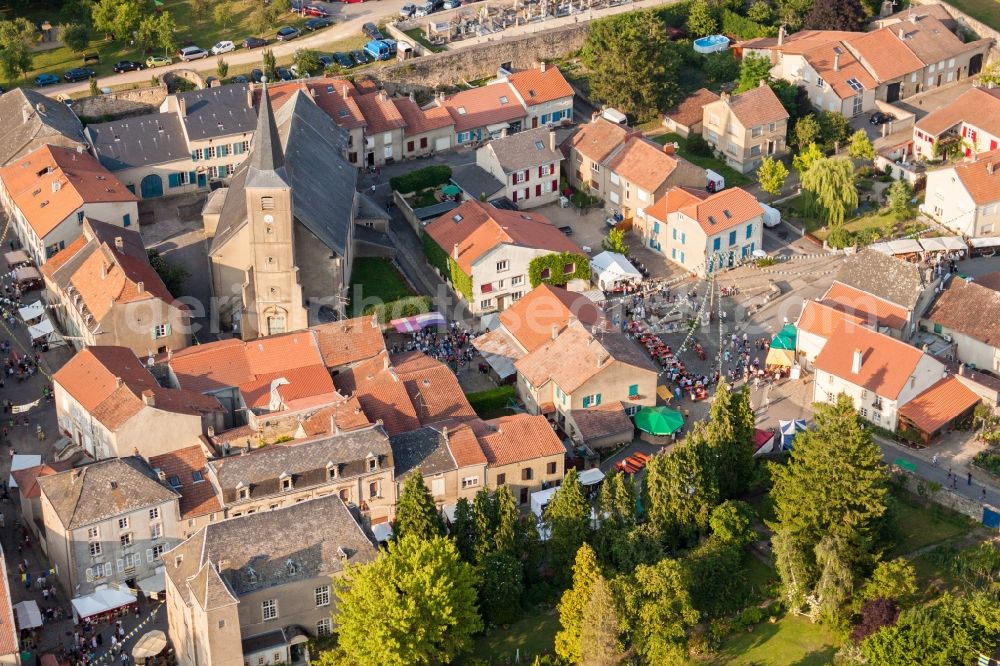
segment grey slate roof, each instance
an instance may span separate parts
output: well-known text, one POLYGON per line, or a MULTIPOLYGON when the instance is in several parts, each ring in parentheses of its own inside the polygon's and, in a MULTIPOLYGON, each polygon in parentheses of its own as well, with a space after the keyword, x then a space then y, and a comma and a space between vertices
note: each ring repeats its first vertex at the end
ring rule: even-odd
POLYGON ((834 279, 844 284, 866 292, 912 311, 916 306, 923 292, 930 284, 925 270, 916 264, 871 250, 864 250, 847 258, 834 279))
POLYGON ((397 248, 390 238, 387 233, 381 232, 375 229, 361 226, 357 226, 354 231, 354 238, 356 243, 362 243, 366 244, 394 250, 397 248))
POLYGON ((393 436, 389 440, 392 448, 395 465, 394 473, 397 480, 403 480, 413 472, 418 471, 425 476, 432 476, 457 469, 457 464, 448 448, 447 441, 440 431, 432 427, 423 427, 417 430, 393 436))
POLYGON ((478 200, 483 193, 489 198, 505 189, 505 185, 489 172, 475 164, 454 166, 450 180, 470 197, 478 200))
POLYGON ((82 124, 73 111, 66 105, 30 89, 16 88, 0 96, 0 145, 0 165, 4 165, 46 143, 72 147, 85 143, 82 124))
POLYGON ((607 332, 599 328, 594 328, 592 333, 610 355, 618 361, 640 368, 656 372, 660 370, 652 360, 648 353, 637 342, 618 332, 607 332))
POLYGON ((560 161, 563 157, 557 143, 554 150, 551 144, 550 135, 554 130, 544 127, 527 130, 505 137, 493 140, 484 148, 493 152, 505 173, 511 173, 521 170, 560 161))
POLYGON ((202 140, 254 131, 257 124, 257 114, 248 102, 248 84, 232 84, 177 94, 178 106, 182 99, 187 107, 183 119, 190 140, 202 140))
POLYGON ((288 642, 283 629, 277 629, 264 633, 242 639, 241 643, 243 656, 248 657, 258 652, 268 650, 273 647, 283 646, 288 642))
POLYGON ((95 523, 148 507, 152 507, 178 498, 179 494, 158 481, 153 471, 141 458, 132 456, 103 460, 81 467, 39 478, 38 482, 42 493, 47 497, 65 529, 70 530, 95 523))
POLYGON ((327 483, 329 479, 328 462, 339 466, 339 478, 357 477, 366 471, 366 457, 371 453, 378 457, 382 469, 394 466, 392 449, 383 428, 376 426, 328 436, 316 440, 265 447, 242 455, 229 456, 209 463, 221 487, 223 500, 226 505, 239 501, 237 488, 241 483, 249 486, 251 500, 281 493, 280 475, 287 473, 292 476, 293 488, 297 490, 327 483))
POLYGON ((88 125, 86 132, 101 164, 111 171, 116 171, 129 168, 162 164, 189 159, 190 155, 180 121, 175 113, 158 113, 110 122, 88 125))
MULTIPOLYGON (((294 217, 331 250, 345 257, 352 224, 356 191, 357 170, 342 157, 348 135, 304 93, 297 91, 274 115, 283 151, 284 167, 291 189, 294 217)), ((251 156, 233 176, 210 252, 215 252, 224 246, 247 221, 245 194, 249 168, 258 144, 255 140, 251 147, 251 156)))
POLYGON ((227 594, 237 597, 259 590, 332 575, 345 569, 344 554, 348 565, 371 561, 377 555, 372 541, 340 498, 336 494, 296 503, 276 510, 258 512, 209 524, 163 557, 166 573, 177 588, 206 609, 231 602, 227 594))
POLYGON ((357 218, 368 220, 389 220, 390 217, 385 208, 377 203, 366 193, 359 193, 358 198, 358 209, 357 218))
POLYGON ((284 157, 276 123, 274 117, 270 99, 266 92, 266 83, 261 98, 254 139, 254 145, 247 161, 248 169, 246 187, 271 187, 284 188, 288 186, 288 180, 284 166, 284 157))

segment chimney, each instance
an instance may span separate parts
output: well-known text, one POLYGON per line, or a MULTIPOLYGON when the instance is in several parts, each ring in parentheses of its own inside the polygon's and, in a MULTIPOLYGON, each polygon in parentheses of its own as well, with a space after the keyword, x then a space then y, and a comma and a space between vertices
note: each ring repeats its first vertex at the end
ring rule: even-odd
POLYGON ((674 155, 676 151, 676 147, 673 142, 668 142, 663 145, 663 152, 668 155, 674 155))
POLYGON ((123 249, 123 237, 119 236, 116 236, 114 240, 114 244, 117 250, 122 251, 123 249))
POLYGON ((153 392, 151 389, 147 389, 142 392, 142 399, 145 405, 152 407, 155 406, 155 397, 153 392))
POLYGON ((728 105, 730 100, 730 95, 727 91, 722 91, 720 94, 720 99, 725 103, 728 105))
POLYGON ((763 87, 767 86, 767 81, 764 79, 760 79, 758 85, 759 87, 763 87))
POLYGON ((214 426, 208 426, 206 431, 209 438, 213 438, 215 435, 215 430, 214 426))
POLYGON ((157 468, 154 470, 156 474, 158 479, 162 482, 166 482, 167 477, 165 473, 162 469, 158 468, 157 468))
POLYGON ((102 262, 101 269, 101 278, 102 280, 107 278, 108 272, 108 265, 102 262))
POLYGON ((859 374, 861 370, 863 359, 863 354, 861 350, 855 349, 852 355, 852 365, 851 370, 852 374, 859 374))
POLYGON ((388 370, 390 366, 390 360, 388 355, 385 355, 384 358, 383 369, 388 370))
POLYGON ((349 89, 346 83, 344 83, 342 87, 342 96, 345 101, 349 99, 349 89))
POLYGON ((993 175, 995 171, 995 167, 994 162, 991 160, 987 162, 986 169, 988 175, 993 175))
POLYGON ((27 107, 22 107, 22 123, 27 124, 31 117, 31 110, 27 107))
POLYGON ((459 246, 456 242, 453 247, 453 249, 452 258, 456 261, 458 260, 459 256, 459 246))
POLYGON ((960 362, 958 365, 958 374, 961 376, 965 376, 965 364, 960 362))
POLYGON ((186 116, 186 100, 182 97, 178 97, 178 104, 179 114, 182 118, 186 116))
POLYGON ((547 64, 544 60, 539 63, 539 70, 541 73, 545 73, 547 69, 547 64))
POLYGON ((556 152, 557 148, 557 144, 556 133, 554 130, 550 130, 549 135, 549 147, 552 152, 556 152))
POLYGON ((412 91, 411 91, 408 96, 410 101, 414 103, 415 103, 415 93, 412 91))
POLYGON ((909 21, 913 24, 917 24, 917 23, 919 19, 918 15, 913 12, 911 7, 908 18, 909 18, 909 21))
POLYGON ((61 187, 61 183, 58 181, 53 181, 51 184, 51 189, 53 193, 60 191, 61 187))
POLYGON ((839 73, 840 69, 840 53, 835 52, 834 57, 834 71, 839 73))
POLYGON ((36 109, 38 113, 44 115, 46 111, 46 108, 44 104, 40 102, 36 104, 36 109))
POLYGON ((384 88, 380 90, 379 91, 378 95, 380 101, 385 102, 388 100, 388 95, 385 89, 384 88))
POLYGON ((554 340, 558 337, 559 329, 558 325, 554 324, 552 325, 551 326, 551 336, 552 340, 554 340))
POLYGON ((906 34, 904 29, 900 28, 898 32, 898 37, 901 41, 906 39, 906 34))
POLYGON ((785 28, 784 24, 779 26, 779 30, 777 40, 777 45, 782 47, 785 36, 785 28))
POLYGON ((443 438, 447 441, 449 432, 447 426, 443 426, 441 433, 443 438))
POLYGON ((248 108, 253 108, 253 85, 252 83, 247 86, 247 100, 248 108))
POLYGON ((139 294, 141 294, 145 291, 144 287, 144 283, 143 281, 139 281, 138 283, 137 281, 137 289, 139 294))
POLYGON ((115 378, 116 382, 116 388, 117 386, 119 388, 123 386, 123 380, 120 376, 116 376, 115 378))

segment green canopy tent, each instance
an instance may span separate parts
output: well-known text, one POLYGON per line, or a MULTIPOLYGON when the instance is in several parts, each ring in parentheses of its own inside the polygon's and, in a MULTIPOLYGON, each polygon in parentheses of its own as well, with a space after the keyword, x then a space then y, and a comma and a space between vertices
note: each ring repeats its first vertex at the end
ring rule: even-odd
POLYGON ((772 339, 770 346, 771 349, 796 350, 797 328, 792 324, 786 324, 772 339))
POLYGON ((461 193, 461 189, 457 185, 451 184, 443 186, 442 191, 445 196, 459 196, 461 193))
POLYGON ((634 417, 635 426, 643 431, 656 436, 669 435, 681 429, 684 424, 684 418, 682 414, 669 408, 660 406, 661 407, 645 407, 638 411, 634 417))

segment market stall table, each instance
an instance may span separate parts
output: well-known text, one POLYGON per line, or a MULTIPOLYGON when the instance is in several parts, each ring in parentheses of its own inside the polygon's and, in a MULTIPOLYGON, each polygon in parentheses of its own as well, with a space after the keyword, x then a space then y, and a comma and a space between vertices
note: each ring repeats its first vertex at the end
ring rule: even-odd
POLYGON ((42 626, 43 622, 41 612, 35 600, 27 600, 14 605, 14 611, 16 616, 18 628, 22 630, 31 629, 42 626))

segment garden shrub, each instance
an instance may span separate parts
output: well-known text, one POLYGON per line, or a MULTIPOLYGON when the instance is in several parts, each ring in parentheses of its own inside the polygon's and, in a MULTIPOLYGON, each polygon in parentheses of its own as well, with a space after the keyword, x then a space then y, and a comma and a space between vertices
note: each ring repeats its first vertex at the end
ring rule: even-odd
POLYGON ((777 34, 777 28, 761 24, 727 9, 723 11, 721 19, 721 34, 735 36, 740 39, 749 39, 773 36, 777 34))
POLYGON ((421 238, 425 256, 429 264, 438 270, 443 277, 449 280, 455 289, 465 298, 467 302, 471 302, 472 296, 472 284, 471 277, 464 273, 456 261, 437 244, 426 232, 421 232, 421 238))
POLYGON ((425 296, 412 296, 385 303, 376 304, 365 308, 363 312, 364 316, 376 315, 379 323, 384 325, 395 319, 408 317, 429 312, 432 308, 432 302, 430 298, 425 296))
POLYGON ((849 230, 842 226, 837 226, 831 230, 827 238, 827 242, 831 248, 842 249, 853 245, 855 241, 853 234, 849 230))
POLYGON ((392 189, 404 194, 430 188, 434 188, 447 183, 451 175, 451 169, 446 165, 434 165, 389 179, 392 189))
POLYGON ((702 135, 697 133, 691 133, 685 140, 685 151, 693 155, 708 157, 712 157, 712 149, 702 135))
POLYGON ((529 281, 533 289, 543 282, 555 286, 563 286, 573 279, 590 280, 589 257, 573 253, 555 253, 537 257, 529 263, 529 281), (569 273, 564 272, 564 267, 569 264, 573 264, 575 270, 569 273), (541 277, 547 268, 549 272, 549 276, 545 278, 541 277))

